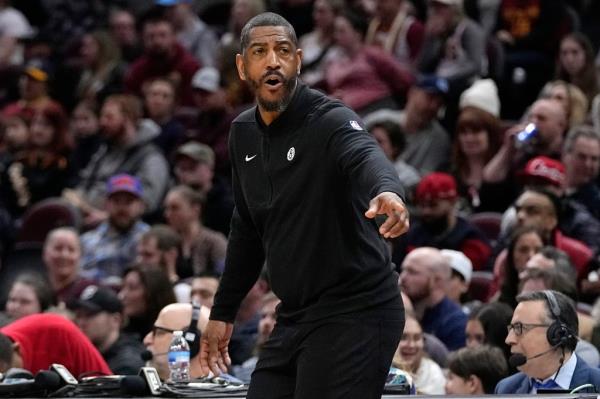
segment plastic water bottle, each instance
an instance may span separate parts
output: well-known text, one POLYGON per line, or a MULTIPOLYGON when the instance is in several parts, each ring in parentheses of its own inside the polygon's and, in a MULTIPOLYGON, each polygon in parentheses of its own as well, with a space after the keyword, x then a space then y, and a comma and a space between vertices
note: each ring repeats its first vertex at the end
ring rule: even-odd
POLYGON ((173 338, 169 347, 168 357, 168 361, 170 372, 170 380, 174 383, 188 383, 190 380, 190 349, 186 340, 184 339, 182 331, 174 331, 173 338))

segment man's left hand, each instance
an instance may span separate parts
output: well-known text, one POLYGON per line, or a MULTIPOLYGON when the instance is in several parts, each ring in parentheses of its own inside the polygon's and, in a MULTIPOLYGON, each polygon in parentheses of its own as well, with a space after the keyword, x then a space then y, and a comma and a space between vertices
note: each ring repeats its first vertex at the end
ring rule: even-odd
POLYGON ((369 204, 369 209, 365 212, 365 216, 372 219, 379 214, 386 214, 388 219, 380 226, 379 231, 385 238, 395 238, 409 230, 409 214, 403 201, 397 194, 390 192, 382 192, 372 199, 369 204))

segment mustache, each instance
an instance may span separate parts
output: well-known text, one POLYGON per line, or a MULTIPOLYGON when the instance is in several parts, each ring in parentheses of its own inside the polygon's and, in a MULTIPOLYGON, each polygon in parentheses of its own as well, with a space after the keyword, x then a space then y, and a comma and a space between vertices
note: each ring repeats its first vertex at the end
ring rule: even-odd
POLYGON ((261 81, 263 82, 267 80, 269 78, 275 76, 279 77, 283 82, 287 81, 287 80, 281 72, 277 70, 272 70, 268 71, 262 76, 261 81))

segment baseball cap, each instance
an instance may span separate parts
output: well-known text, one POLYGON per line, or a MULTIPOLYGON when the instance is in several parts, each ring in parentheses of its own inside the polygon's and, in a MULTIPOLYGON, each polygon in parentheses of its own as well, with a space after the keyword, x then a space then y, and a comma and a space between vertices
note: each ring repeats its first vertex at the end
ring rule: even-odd
POLYGON ((449 264, 452 269, 460 274, 463 278, 466 283, 469 284, 471 280, 473 268, 471 260, 463 253, 455 250, 447 249, 441 249, 441 254, 449 260, 449 264))
POLYGON ((554 159, 544 156, 539 156, 532 159, 528 162, 523 170, 518 173, 518 177, 523 184, 534 182, 540 182, 544 184, 549 184, 560 188, 564 186, 565 182, 565 166, 560 162, 554 159))
POLYGON ((429 93, 436 94, 443 96, 447 95, 449 91, 449 85, 447 79, 435 76, 436 75, 423 75, 418 78, 415 86, 429 93))
POLYGON ((39 60, 32 60, 24 67, 23 73, 32 79, 39 82, 47 82, 49 78, 49 74, 47 69, 43 62, 39 60))
POLYGON ((457 187, 454 177, 446 173, 438 172, 433 172, 423 177, 416 187, 415 194, 415 200, 418 202, 424 202, 441 199, 447 199, 451 200, 457 198, 457 187))
POLYGON ((220 73, 216 68, 212 67, 203 67, 196 72, 192 78, 191 85, 193 89, 198 89, 213 93, 219 89, 220 83, 220 73))
POLYGON ((434 2, 446 5, 455 6, 462 6, 463 4, 463 0, 429 0, 430 3, 434 2))
POLYGON ((189 142, 184 144, 178 148, 175 154, 175 157, 184 156, 188 157, 198 162, 204 162, 212 166, 214 165, 215 156, 213 150, 208 146, 204 144, 196 142, 189 142))
POLYGON ((107 184, 107 196, 120 192, 126 192, 140 198, 143 196, 143 187, 140 180, 135 177, 128 174, 119 174, 110 178, 107 184))
POLYGON ((80 295, 79 298, 73 300, 68 303, 68 307, 73 310, 82 309, 86 310, 92 313, 97 313, 103 311, 111 313, 118 313, 122 312, 123 306, 116 293, 109 288, 91 285, 85 288, 80 295))

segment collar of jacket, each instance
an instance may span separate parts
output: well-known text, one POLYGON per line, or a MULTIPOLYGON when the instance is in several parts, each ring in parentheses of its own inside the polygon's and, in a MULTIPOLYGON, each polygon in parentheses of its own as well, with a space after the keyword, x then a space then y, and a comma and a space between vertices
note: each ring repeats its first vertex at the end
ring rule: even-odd
POLYGON ((298 78, 296 88, 288 105, 284 111, 268 126, 264 124, 261 117, 257 105, 255 109, 255 117, 258 127, 264 134, 275 135, 285 132, 289 132, 290 130, 298 127, 309 112, 309 103, 308 98, 310 91, 306 85, 298 78))

